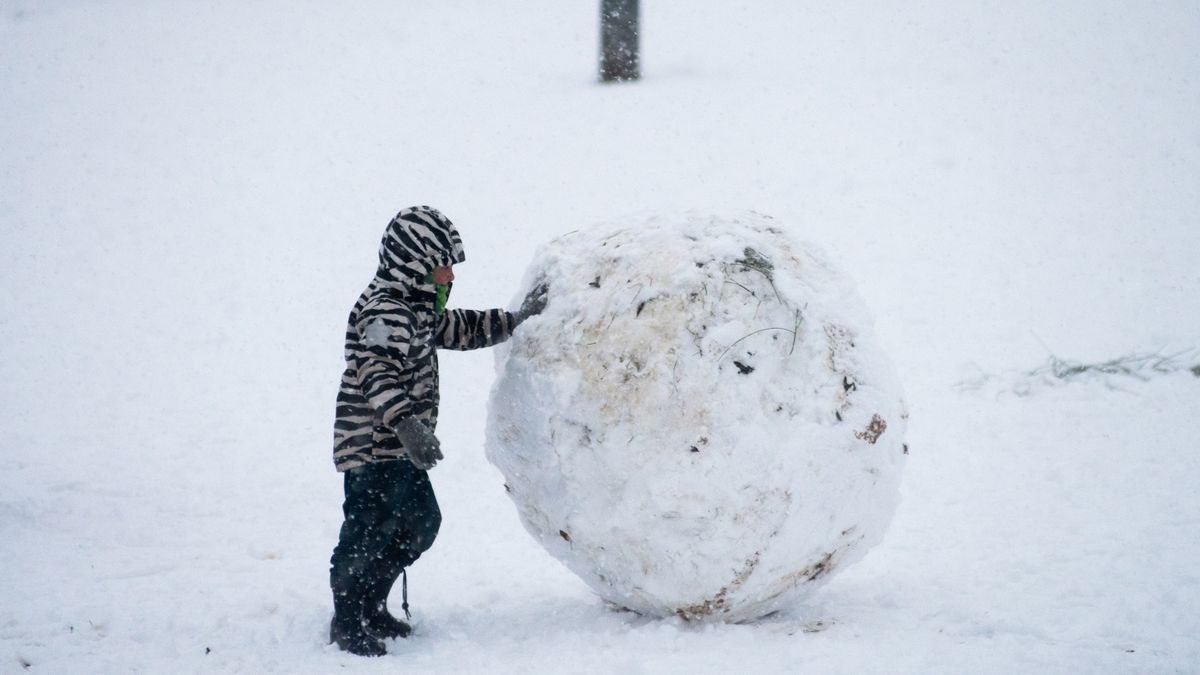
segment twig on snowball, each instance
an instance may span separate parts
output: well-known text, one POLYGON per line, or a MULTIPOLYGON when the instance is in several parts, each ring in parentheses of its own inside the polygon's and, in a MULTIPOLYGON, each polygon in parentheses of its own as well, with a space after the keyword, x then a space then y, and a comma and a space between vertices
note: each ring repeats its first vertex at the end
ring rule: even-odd
POLYGON ((779 327, 769 327, 754 331, 736 340, 724 350, 718 358, 717 363, 735 346, 742 341, 756 334, 768 331, 777 330, 792 333, 795 338, 796 332, 795 330, 779 327))
POLYGON ((794 353, 794 351, 798 337, 798 333, 800 325, 803 320, 801 310, 797 309, 795 312, 796 319, 792 333, 793 334, 793 338, 791 346, 789 350, 789 356, 794 353))

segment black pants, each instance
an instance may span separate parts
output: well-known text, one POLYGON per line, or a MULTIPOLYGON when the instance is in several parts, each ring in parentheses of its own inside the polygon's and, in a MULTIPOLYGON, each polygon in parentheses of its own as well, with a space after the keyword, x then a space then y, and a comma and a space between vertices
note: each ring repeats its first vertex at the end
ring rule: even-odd
POLYGON ((386 601, 387 593, 402 570, 410 565, 431 546, 440 528, 441 514, 427 473, 414 467, 406 458, 363 465, 346 471, 344 475, 344 520, 331 560, 330 580, 337 607, 339 599, 351 603, 360 598, 367 601, 386 601))

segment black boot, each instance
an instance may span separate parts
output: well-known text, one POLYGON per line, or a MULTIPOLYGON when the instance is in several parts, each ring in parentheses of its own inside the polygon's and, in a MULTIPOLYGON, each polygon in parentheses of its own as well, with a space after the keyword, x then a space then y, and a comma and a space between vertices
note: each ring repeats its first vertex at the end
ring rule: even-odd
POLYGON ((344 651, 361 656, 376 657, 385 655, 387 651, 382 641, 368 634, 365 630, 361 619, 350 622, 344 621, 336 614, 331 622, 330 635, 330 643, 335 643, 344 651))
POLYGON ((335 613, 330 625, 330 643, 336 643, 341 650, 362 656, 381 656, 386 654, 386 648, 382 641, 367 632, 364 616, 365 602, 361 583, 352 583, 344 585, 340 584, 334 587, 334 603, 335 613))
POLYGON ((412 630, 408 623, 393 616, 387 611, 385 605, 380 605, 378 612, 366 618, 366 628, 369 633, 382 639, 405 638, 411 634, 412 630))
MULTIPOLYGON (((380 638, 388 639, 408 637, 412 631, 411 626, 406 622, 395 617, 388 612, 387 600, 398 575, 405 573, 404 568, 392 561, 382 560, 378 562, 365 596, 364 621, 368 632, 380 638)), ((408 613, 406 573, 403 589, 403 609, 408 619, 408 613)))

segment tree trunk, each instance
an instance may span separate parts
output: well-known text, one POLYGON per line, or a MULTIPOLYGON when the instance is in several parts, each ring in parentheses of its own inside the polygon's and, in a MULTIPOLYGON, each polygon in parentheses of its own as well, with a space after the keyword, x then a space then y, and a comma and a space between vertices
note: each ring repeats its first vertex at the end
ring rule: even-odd
POLYGON ((639 78, 639 0, 601 0, 601 54, 600 75, 603 82, 635 80, 639 78))

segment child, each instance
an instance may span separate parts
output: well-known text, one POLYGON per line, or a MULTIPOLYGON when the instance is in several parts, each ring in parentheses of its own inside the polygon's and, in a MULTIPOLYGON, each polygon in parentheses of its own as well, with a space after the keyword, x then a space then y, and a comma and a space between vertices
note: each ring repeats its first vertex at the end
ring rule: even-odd
POLYGON ((451 220, 426 205, 402 209, 389 224, 379 251, 379 270, 350 312, 345 351, 346 365, 338 397, 334 439, 334 460, 337 470, 344 473, 344 521, 331 560, 330 583, 335 603, 329 639, 347 652, 375 657, 387 653, 382 639, 408 636, 411 626, 387 613, 386 600, 395 581, 434 541, 442 518, 427 472, 443 457, 435 431, 439 399, 437 349, 467 350, 491 346, 508 339, 518 324, 545 308, 547 292, 543 284, 533 290, 516 314, 499 309, 481 311, 444 308, 454 276, 452 266, 465 260, 461 239, 451 220))

